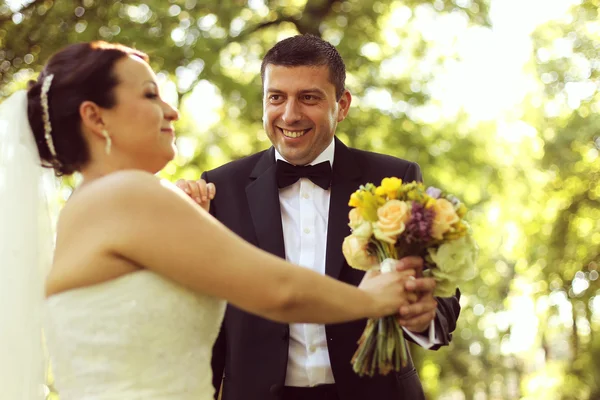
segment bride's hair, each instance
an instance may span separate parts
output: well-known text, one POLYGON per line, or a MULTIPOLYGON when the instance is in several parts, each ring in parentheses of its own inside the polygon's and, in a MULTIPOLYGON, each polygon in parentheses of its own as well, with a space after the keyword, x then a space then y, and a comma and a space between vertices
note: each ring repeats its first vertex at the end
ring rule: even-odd
POLYGON ((89 160, 89 150, 81 129, 80 105, 85 101, 91 101, 101 107, 109 109, 115 105, 114 87, 119 83, 114 71, 115 63, 126 56, 136 56, 148 62, 148 57, 145 53, 122 45, 98 41, 70 45, 62 49, 51 57, 36 81, 29 81, 28 98, 28 120, 33 132, 43 166, 54 168, 57 175, 68 175, 80 170, 89 160), (53 75, 46 98, 48 107, 50 133, 56 156, 52 152, 45 137, 45 127, 41 94, 44 81, 49 75, 53 75))

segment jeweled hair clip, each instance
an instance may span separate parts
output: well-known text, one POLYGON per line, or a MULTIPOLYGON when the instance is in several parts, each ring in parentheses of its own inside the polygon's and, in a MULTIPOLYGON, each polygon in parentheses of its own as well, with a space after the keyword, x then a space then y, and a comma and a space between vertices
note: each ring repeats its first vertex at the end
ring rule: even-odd
POLYGON ((57 159, 57 155, 53 139, 51 135, 52 129, 50 120, 48 98, 48 94, 54 75, 49 73, 44 79, 42 85, 40 97, 41 101, 42 111, 43 111, 42 115, 44 126, 44 137, 48 148, 53 158, 57 159))

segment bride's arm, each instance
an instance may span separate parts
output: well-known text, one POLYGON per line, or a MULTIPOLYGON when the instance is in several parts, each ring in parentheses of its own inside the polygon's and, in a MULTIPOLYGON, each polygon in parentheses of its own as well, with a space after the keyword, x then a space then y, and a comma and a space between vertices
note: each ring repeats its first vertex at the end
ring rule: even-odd
POLYGON ((225 299, 238 307, 273 320, 291 322, 333 323, 368 317, 376 317, 395 313, 405 301, 405 294, 401 282, 407 276, 396 272, 377 276, 376 289, 362 290, 306 269, 292 265, 277 257, 256 248, 235 235, 178 190, 162 183, 152 175, 141 172, 128 171, 117 173, 90 184, 73 199, 68 219, 84 221, 85 230, 78 233, 81 241, 99 243, 98 251, 109 252, 156 272, 196 291, 225 299))

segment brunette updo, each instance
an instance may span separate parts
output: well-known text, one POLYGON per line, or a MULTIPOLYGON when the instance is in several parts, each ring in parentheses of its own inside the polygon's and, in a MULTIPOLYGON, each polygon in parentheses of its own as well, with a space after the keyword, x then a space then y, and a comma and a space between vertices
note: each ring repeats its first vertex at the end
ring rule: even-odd
POLYGON ((115 104, 114 88, 119 83, 114 71, 115 63, 125 57, 133 55, 148 62, 148 57, 145 53, 122 45, 96 41, 69 45, 52 56, 36 81, 29 81, 28 98, 28 120, 33 132, 43 167, 54 168, 57 176, 68 175, 80 170, 89 161, 89 150, 81 128, 80 105, 85 101, 91 101, 104 108, 111 109, 115 104), (45 137, 42 105, 40 97, 44 80, 50 74, 54 76, 47 96, 52 138, 56 152, 56 157, 52 155, 45 137))

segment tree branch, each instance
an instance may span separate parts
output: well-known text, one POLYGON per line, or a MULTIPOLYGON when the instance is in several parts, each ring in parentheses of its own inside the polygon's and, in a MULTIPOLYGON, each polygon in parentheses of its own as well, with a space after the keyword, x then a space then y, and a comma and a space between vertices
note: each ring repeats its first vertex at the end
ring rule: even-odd
MULTIPOLYGON (((214 52, 218 52, 229 44, 235 42, 240 42, 244 40, 251 35, 263 29, 267 28, 271 26, 280 24, 284 22, 290 22, 294 23, 297 28, 297 18, 293 17, 282 17, 274 20, 260 23, 248 28, 244 30, 238 35, 234 37, 230 35, 225 42, 217 48, 213 48, 214 52)), ((200 74, 190 86, 188 90, 178 93, 179 101, 181 101, 183 97, 193 90, 193 89, 201 80, 207 78, 201 74, 200 74)))
POLYGON ((338 2, 338 0, 311 0, 313 1, 308 1, 303 11, 302 16, 296 25, 301 34, 312 34, 320 37, 321 35, 319 28, 321 23, 331 11, 334 3, 338 2))
MULTIPOLYGON (((280 17, 274 20, 259 23, 241 31, 239 35, 235 36, 229 36, 227 40, 219 47, 222 48, 233 42, 241 42, 251 35, 266 28, 286 22, 292 22, 295 26, 300 34, 311 33, 320 36, 318 28, 323 19, 331 12, 332 7, 338 0, 312 0, 307 3, 303 12, 300 16, 294 16, 280 17), (307 23, 302 23, 303 20, 307 23)), ((196 80, 192 83, 187 91, 178 94, 180 100, 192 90, 200 80, 205 78, 199 75, 196 80)), ((221 49, 212 49, 217 52, 221 49)))
POLYGON ((254 26, 244 30, 237 36, 230 38, 227 43, 228 44, 234 41, 240 41, 254 33, 271 26, 280 24, 284 22, 293 22, 297 27, 297 18, 291 17, 284 17, 274 20, 261 23, 254 26))

